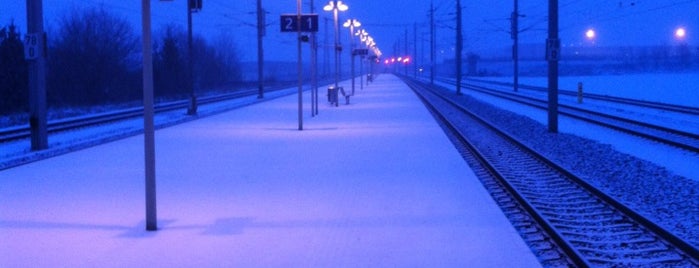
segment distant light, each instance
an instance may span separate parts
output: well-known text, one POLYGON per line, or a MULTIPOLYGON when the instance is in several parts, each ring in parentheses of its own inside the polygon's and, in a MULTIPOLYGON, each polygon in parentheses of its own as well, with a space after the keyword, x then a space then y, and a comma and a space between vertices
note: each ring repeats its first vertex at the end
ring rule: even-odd
POLYGON ((585 34, 585 36, 589 39, 594 39, 596 37, 596 33, 594 29, 588 29, 585 34))
POLYGON ((686 37, 686 29, 682 27, 678 28, 675 32, 675 35, 676 37, 681 39, 686 37))
POLYGON ((335 5, 336 2, 333 0, 331 0, 327 5, 323 7, 323 10, 326 11, 333 11, 331 10, 337 9, 340 11, 344 11, 348 10, 348 6, 343 3, 341 2, 343 1, 338 1, 337 0, 337 5, 335 5))
POLYGON ((348 6, 342 3, 342 1, 339 1, 338 0, 337 5, 338 10, 343 11, 344 11, 348 10, 348 6))
POLYGON ((324 11, 330 11, 334 9, 334 2, 332 1, 330 1, 329 4, 323 7, 324 11))
POLYGON ((361 24, 358 20, 354 19, 349 19, 342 25, 345 27, 360 27, 361 25, 361 24))

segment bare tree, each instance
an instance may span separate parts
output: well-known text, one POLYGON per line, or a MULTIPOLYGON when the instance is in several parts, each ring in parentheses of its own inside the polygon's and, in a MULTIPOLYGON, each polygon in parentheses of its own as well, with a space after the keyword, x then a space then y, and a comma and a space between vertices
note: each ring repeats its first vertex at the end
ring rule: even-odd
POLYGON ((52 50, 49 56, 49 95, 67 104, 90 105, 138 98, 140 90, 134 76, 137 72, 138 64, 134 55, 138 52, 138 40, 131 26, 126 19, 120 18, 101 7, 98 8, 75 9, 60 19, 55 39, 51 43, 52 50))
POLYGON ((28 66, 23 54, 24 47, 21 40, 21 36, 13 22, 0 30, 0 113, 20 112, 26 109, 28 104, 28 66))
POLYGON ((156 45, 154 51, 155 92, 157 97, 176 98, 189 95, 187 68, 186 47, 186 34, 183 29, 173 24, 165 25, 162 35, 162 43, 156 45))

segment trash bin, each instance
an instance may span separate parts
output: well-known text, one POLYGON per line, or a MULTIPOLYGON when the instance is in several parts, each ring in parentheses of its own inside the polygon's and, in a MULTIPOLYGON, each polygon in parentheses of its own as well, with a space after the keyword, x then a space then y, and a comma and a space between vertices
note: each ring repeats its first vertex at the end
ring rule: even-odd
POLYGON ((336 104, 334 105, 338 106, 338 88, 334 87, 335 86, 332 86, 328 87, 328 92, 327 94, 328 98, 328 102, 330 102, 332 104, 336 104))

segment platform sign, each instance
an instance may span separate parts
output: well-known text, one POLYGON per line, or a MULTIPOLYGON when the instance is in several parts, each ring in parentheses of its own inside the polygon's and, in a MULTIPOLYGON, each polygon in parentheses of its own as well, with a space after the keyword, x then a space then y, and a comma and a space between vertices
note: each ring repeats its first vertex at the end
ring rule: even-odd
MULTIPOLYGON (((298 26, 299 26, 297 14, 281 14, 280 25, 281 32, 299 32, 298 26)), ((301 19, 300 28, 301 26, 300 32, 318 32, 318 23, 319 19, 317 14, 302 14, 301 19)))
POLYGON ((25 35, 24 45, 25 59, 28 60, 33 60, 37 59, 40 55, 42 48, 43 41, 42 39, 43 35, 40 33, 34 33, 25 35))
POLYGON ((368 55, 368 49, 354 49, 353 51, 353 55, 359 55, 363 56, 368 55))
POLYGON ((549 61, 559 61, 560 57, 560 39, 547 39, 546 42, 546 60, 549 61))

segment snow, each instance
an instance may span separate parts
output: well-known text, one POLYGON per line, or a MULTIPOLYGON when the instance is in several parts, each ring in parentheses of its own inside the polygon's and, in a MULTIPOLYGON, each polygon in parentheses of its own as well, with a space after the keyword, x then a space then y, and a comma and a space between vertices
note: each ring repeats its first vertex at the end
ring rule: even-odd
MULTIPOLYGON (((695 92, 695 85, 699 85, 699 75, 695 74, 657 74, 617 76, 613 75, 593 77, 560 77, 559 87, 563 89, 576 90, 578 81, 584 81, 584 92, 627 98, 649 100, 695 107, 699 107, 699 96, 695 92), (669 94, 668 88, 675 89, 669 94)), ((559 132, 575 135, 611 145, 615 150, 635 156, 666 168, 676 174, 699 182, 699 155, 686 151, 679 150, 641 138, 565 117, 559 116, 559 132)), ((691 132, 699 132, 699 117, 669 112, 660 112, 614 104, 604 103, 585 99, 582 104, 577 104, 576 97, 560 95, 558 100, 562 104, 574 105, 581 107, 629 117, 691 132)), ((548 124, 547 112, 486 95, 466 90, 463 92, 480 100, 506 110, 526 116, 544 125, 548 124)), ((529 85, 546 86, 547 77, 520 77, 520 83, 529 85)), ((545 96, 547 93, 538 93, 520 89, 521 94, 545 96)), ((498 77, 486 79, 507 82, 512 82, 511 78, 498 77)))
MULTIPOLYGON (((608 75, 584 76, 561 76, 559 79, 559 88, 576 91, 579 82, 583 83, 584 92, 589 93, 667 103, 695 107, 699 107, 699 94, 696 94, 696 89, 699 84, 699 74, 695 73, 644 73, 640 74, 608 75)), ((519 79, 520 84, 543 86, 547 85, 547 77, 535 77, 521 76, 519 79)), ((506 82, 512 82, 512 77, 488 77, 487 80, 496 80, 506 82)))
MULTIPOLYGON (((465 90, 466 96, 457 99, 464 105, 493 122, 497 122, 498 126, 552 161, 572 172, 593 186, 696 247, 699 243, 699 192, 699 179, 696 168, 699 164, 699 155, 656 143, 561 116, 559 118, 559 133, 549 133, 546 127, 547 121, 546 112, 465 90)), ((663 116, 668 123, 676 125, 678 118, 673 115, 645 111, 645 115, 663 116)), ((639 111, 628 112, 626 107, 616 106, 620 113, 641 115, 639 111)), ((690 120, 695 127, 699 118, 695 116, 678 120, 690 120)), ((561 103, 575 103, 571 98, 561 96, 561 103)), ((520 94, 532 94, 523 90, 520 94)), ((455 91, 452 85, 450 91, 455 91)), ((588 106, 588 101, 582 105, 588 106)))
POLYGON ((358 92, 350 105, 326 106, 321 92, 321 114, 313 118, 304 113, 304 131, 297 131, 297 97, 289 96, 156 131, 159 231, 147 233, 144 222, 143 137, 136 136, 21 166, 0 171, 0 263, 2 267, 88 266, 111 267, 137 266, 196 267, 218 266, 235 267, 536 267, 538 262, 428 112, 413 94, 393 76, 382 75, 370 86, 358 92))
MULTIPOLYGON (((381 75, 377 83, 357 93, 351 105, 327 106, 321 89, 321 115, 311 119, 308 102, 304 103, 304 132, 296 130, 296 96, 283 97, 297 89, 265 94, 267 98, 280 97, 272 102, 241 108, 258 102, 255 97, 200 107, 200 115, 211 117, 157 131, 160 232, 144 232, 142 137, 133 137, 0 172, 0 266, 146 266, 438 266, 536 266, 531 254, 492 202, 457 155, 419 103, 390 76, 381 75)), ((605 170, 585 170, 614 195, 620 196, 636 208, 696 243, 697 212, 686 211, 682 196, 694 196, 699 174, 699 156, 602 128, 561 117, 559 131, 597 141, 610 147, 587 144, 559 144, 570 148, 570 155, 586 155, 580 148, 590 148, 590 159, 578 159, 577 168, 601 167, 598 162, 612 149, 645 160, 685 178, 678 178, 645 164, 628 168, 637 172, 615 175, 613 182, 605 170)), ((563 89, 576 89, 578 81, 584 82, 585 92, 697 106, 695 89, 699 74, 646 74, 621 76, 561 77, 560 84, 563 89)), ((111 138, 115 133, 128 134, 138 133, 143 124, 139 119, 115 125, 50 136, 50 151, 28 153, 26 141, 2 145, 0 170, 18 159, 40 160, 43 154, 62 154, 111 138)), ((671 113, 654 113, 625 106, 611 106, 586 99, 581 105, 619 114, 631 115, 692 131, 699 131, 699 118, 671 113)), ((465 91, 482 101, 546 124, 546 112, 465 91)), ((178 111, 157 116, 162 128, 188 119, 178 111)), ((546 78, 520 77, 521 83, 545 86, 546 78)), ((560 96, 561 103, 575 104, 575 98, 560 96)), ((637 160, 622 159, 625 165, 638 164, 637 160)), ((512 78, 499 78, 510 83, 512 78)))
MULTIPOLYGON (((142 133, 143 129, 143 122, 142 117, 111 123, 107 126, 103 125, 82 128, 76 131, 53 133, 48 137, 49 149, 41 151, 31 151, 29 140, 17 140, 3 143, 0 155, 0 170, 53 156, 71 152, 80 149, 142 133)), ((204 105, 198 106, 198 117, 185 116, 183 111, 179 110, 155 114, 156 127, 161 128, 207 116, 213 115, 234 109, 293 94, 297 89, 286 89, 270 92, 266 92, 264 100, 257 99, 257 95, 204 105)), ((102 108, 98 110, 105 110, 108 108, 102 108)))

